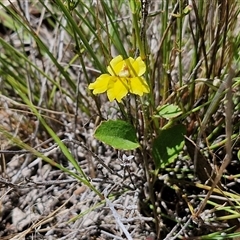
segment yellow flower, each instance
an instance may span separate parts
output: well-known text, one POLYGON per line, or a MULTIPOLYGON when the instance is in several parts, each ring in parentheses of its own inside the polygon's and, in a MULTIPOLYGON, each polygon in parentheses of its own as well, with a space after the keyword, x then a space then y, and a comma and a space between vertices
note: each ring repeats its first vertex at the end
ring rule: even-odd
POLYGON ((108 74, 103 74, 98 77, 95 82, 90 84, 88 88, 92 90, 94 95, 102 93, 106 91, 109 100, 112 101, 115 99, 119 102, 121 102, 121 99, 126 96, 128 92, 141 96, 145 93, 149 93, 149 87, 146 81, 142 76, 146 70, 146 66, 140 57, 134 59, 130 57, 124 60, 123 57, 120 55, 111 60, 109 65, 107 68, 108 74))

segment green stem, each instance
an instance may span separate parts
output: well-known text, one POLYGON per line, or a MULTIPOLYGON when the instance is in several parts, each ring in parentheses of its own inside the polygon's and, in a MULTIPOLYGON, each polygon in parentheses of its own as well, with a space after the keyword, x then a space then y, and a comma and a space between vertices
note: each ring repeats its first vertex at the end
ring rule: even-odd
POLYGON ((140 32, 139 23, 139 19, 138 15, 139 15, 138 13, 134 13, 132 14, 133 20, 133 24, 134 32, 136 39, 137 46, 139 49, 140 53, 140 57, 141 57, 144 62, 146 58, 146 56, 144 46, 141 40, 140 32))

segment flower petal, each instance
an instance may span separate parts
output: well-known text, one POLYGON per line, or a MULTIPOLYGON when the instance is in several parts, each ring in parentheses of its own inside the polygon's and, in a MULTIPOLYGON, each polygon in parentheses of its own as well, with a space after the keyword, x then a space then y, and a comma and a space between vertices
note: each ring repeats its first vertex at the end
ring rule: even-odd
POLYGON ((109 66, 107 68, 108 72, 113 76, 117 76, 120 72, 122 69, 124 64, 123 57, 120 55, 116 57, 111 60, 109 66))
POLYGON ((103 74, 99 76, 94 83, 89 84, 89 89, 93 90, 93 94, 96 94, 94 95, 107 91, 108 87, 110 81, 112 76, 111 76, 108 74, 103 74))
POLYGON ((134 94, 142 96, 144 92, 145 93, 149 93, 150 90, 148 85, 145 79, 140 77, 136 77, 134 78, 130 78, 129 81, 129 91, 134 94))
POLYGON ((109 83, 107 93, 107 95, 110 101, 113 101, 115 99, 119 102, 121 102, 121 99, 127 95, 128 91, 128 87, 126 79, 124 78, 115 77, 114 81, 113 82, 113 77, 109 83))
POLYGON ((142 57, 138 57, 132 64, 132 66, 135 71, 137 75, 137 76, 141 76, 145 73, 146 69, 146 66, 144 62, 141 58, 142 57))

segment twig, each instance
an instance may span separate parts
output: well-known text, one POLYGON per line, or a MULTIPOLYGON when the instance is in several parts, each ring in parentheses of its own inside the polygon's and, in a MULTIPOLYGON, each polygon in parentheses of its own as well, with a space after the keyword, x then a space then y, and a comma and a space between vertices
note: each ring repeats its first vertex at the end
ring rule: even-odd
MULTIPOLYGON (((4 178, 0 177, 0 184, 1 184, 8 187, 12 188, 16 190, 20 189, 29 188, 33 186, 34 185, 44 186, 53 185, 57 185, 71 183, 77 183, 78 181, 73 179, 65 180, 48 181, 44 182, 36 182, 29 179, 24 179, 26 180, 26 184, 22 183, 24 182, 17 184, 12 183, 14 182, 10 182, 4 178)), ((1 189, 1 185, 0 187, 1 189)))
MULTIPOLYGON (((170 232, 164 240, 173 240, 177 239, 180 234, 185 230, 190 223, 191 219, 190 217, 189 219, 184 225, 178 233, 173 237, 169 238, 170 237, 172 233, 175 233, 172 231, 170 232)), ((176 226, 178 226, 177 224, 176 226)))
MULTIPOLYGON (((98 156, 82 143, 80 141, 72 139, 63 139, 62 142, 65 143, 73 143, 78 145, 82 147, 87 151, 91 153, 94 158, 104 167, 111 173, 118 176, 118 177, 123 178, 121 177, 123 176, 116 172, 105 164, 103 160, 98 156)), ((15 151, 9 150, 0 150, 0 155, 1 153, 6 154, 24 154, 31 153, 31 151, 27 150, 19 150, 15 151)), ((50 147, 46 149, 40 150, 38 150, 38 152, 43 153, 48 153, 55 148, 59 148, 58 145, 59 144, 55 144, 50 147)), ((35 149, 40 146, 37 146, 33 149, 35 149)), ((57 149, 53 150, 55 151, 57 149)))
POLYGON ((95 157, 96 160, 111 173, 116 175, 121 178, 122 178, 122 175, 121 175, 113 170, 105 164, 103 160, 97 155, 93 152, 87 147, 79 141, 77 140, 71 139, 73 140, 65 139, 61 141, 68 143, 66 142, 74 143, 81 146, 82 147, 87 151, 91 153, 93 157, 95 157))
POLYGON ((74 179, 64 180, 46 181, 48 182, 36 182, 29 179, 26 179, 26 181, 35 185, 39 185, 43 186, 44 184, 44 186, 53 185, 57 185, 71 183, 77 183, 78 181, 74 179))
MULTIPOLYGON (((10 182, 5 179, 1 177, 0 178, 0 184, 4 184, 2 185, 7 186, 11 188, 17 189, 22 188, 29 188, 29 186, 19 185, 21 184, 15 184, 11 182, 10 182)), ((0 187, 1 189, 1 185, 0 187)))
POLYGON ((32 232, 32 231, 40 226, 41 226, 49 222, 50 221, 52 221, 53 217, 55 217, 58 213, 72 198, 72 195, 66 202, 59 207, 54 211, 52 212, 42 220, 32 224, 29 228, 13 237, 13 238, 10 239, 13 240, 25 239, 25 237, 28 233, 32 232))
POLYGON ((128 240, 133 240, 133 239, 128 231, 124 225, 121 221, 121 220, 117 212, 114 207, 114 206, 110 200, 105 197, 106 204, 110 209, 111 210, 114 217, 116 221, 116 222, 120 228, 124 233, 128 240))
POLYGON ((123 240, 123 238, 112 234, 103 230, 101 230, 101 234, 102 233, 108 236, 109 237, 114 238, 112 239, 123 240))

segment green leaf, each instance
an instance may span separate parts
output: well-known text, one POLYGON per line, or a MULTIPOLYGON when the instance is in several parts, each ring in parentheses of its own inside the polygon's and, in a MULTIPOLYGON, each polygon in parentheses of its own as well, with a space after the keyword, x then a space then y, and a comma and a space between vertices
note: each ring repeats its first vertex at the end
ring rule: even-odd
POLYGON ((117 149, 130 150, 138 148, 140 146, 137 140, 135 128, 130 124, 124 121, 120 120, 109 120, 107 121, 101 122, 101 123, 95 131, 95 132, 94 136, 99 140, 117 149))
POLYGON ((153 145, 153 149, 152 151, 156 169, 165 168, 166 166, 174 161, 183 148, 184 144, 184 134, 186 133, 186 129, 184 125, 176 125, 168 129, 161 130, 161 131, 158 137, 154 140, 153 145))
POLYGON ((139 13, 139 12, 141 8, 141 4, 140 0, 131 0, 129 1, 131 12, 134 14, 139 13))
POLYGON ((182 114, 182 113, 181 109, 177 106, 172 104, 168 104, 164 105, 157 109, 158 111, 158 115, 154 116, 156 117, 160 117, 164 118, 169 119, 176 117, 182 114))
POLYGON ((192 9, 192 6, 191 5, 187 5, 183 10, 183 12, 185 15, 189 14, 192 9))

